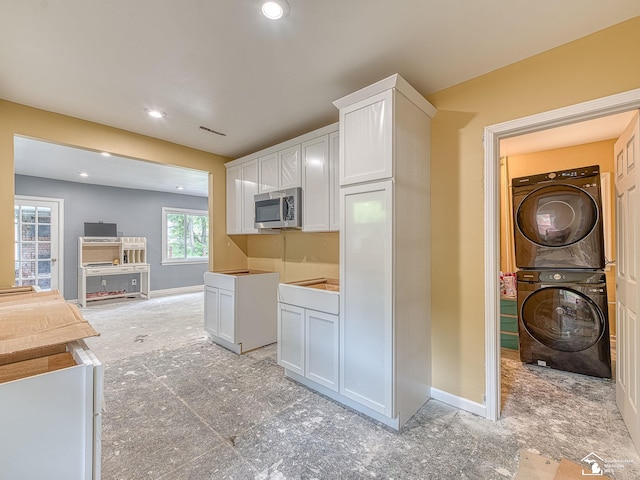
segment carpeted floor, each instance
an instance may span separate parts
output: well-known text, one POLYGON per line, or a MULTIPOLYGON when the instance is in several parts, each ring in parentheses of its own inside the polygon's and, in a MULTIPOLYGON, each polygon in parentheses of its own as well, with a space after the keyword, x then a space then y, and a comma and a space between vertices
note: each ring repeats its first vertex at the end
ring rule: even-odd
POLYGON ((577 463, 593 452, 615 469, 607 475, 617 479, 640 479, 640 460, 615 405, 615 384, 610 381, 520 364, 517 354, 504 350, 502 364, 503 416, 498 422, 491 422, 431 399, 398 434, 285 378, 276 361, 275 344, 240 357, 207 341, 203 331, 203 293, 197 293, 138 300, 93 303, 81 311, 102 335, 87 342, 105 365, 105 412, 103 418, 102 447, 103 480, 178 479, 426 479, 508 479, 516 476, 522 451, 559 461, 565 458, 577 463))

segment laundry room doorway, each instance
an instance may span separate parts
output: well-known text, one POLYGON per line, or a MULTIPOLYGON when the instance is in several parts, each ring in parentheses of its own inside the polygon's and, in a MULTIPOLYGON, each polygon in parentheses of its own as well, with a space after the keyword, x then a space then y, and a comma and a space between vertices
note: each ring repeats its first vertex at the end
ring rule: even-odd
MULTIPOLYGON (((500 398, 500 297, 499 276, 500 254, 500 196, 500 141, 508 138, 581 122, 633 110, 640 109, 640 88, 607 97, 486 127, 484 133, 485 161, 484 165, 485 179, 484 185, 485 211, 485 322, 486 382, 486 417, 496 421, 500 416, 501 403, 500 398)), ((637 369, 637 361, 635 365, 626 364, 627 399, 618 398, 618 404, 636 447, 640 447, 640 417, 637 394, 640 389, 640 374, 637 369)), ((618 358, 640 358, 640 328, 635 317, 628 321, 625 342, 617 344, 618 358)), ((618 239, 618 249, 631 245, 634 260, 640 259, 640 254, 636 253, 638 239, 627 234, 621 234, 618 239)), ((637 232, 636 218, 638 209, 635 216, 630 215, 626 218, 635 222, 631 224, 620 223, 625 232, 637 232)), ((635 155, 640 154, 636 148, 635 155)), ((640 269, 634 268, 634 273, 640 269)))

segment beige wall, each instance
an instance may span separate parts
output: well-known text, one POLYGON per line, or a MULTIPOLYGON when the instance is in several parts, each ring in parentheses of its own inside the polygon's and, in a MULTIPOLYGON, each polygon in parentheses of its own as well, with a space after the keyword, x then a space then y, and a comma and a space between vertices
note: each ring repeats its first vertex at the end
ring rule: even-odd
MULTIPOLYGON (((611 248, 613 255, 609 260, 615 259, 615 219, 613 185, 614 155, 614 146, 616 139, 607 140, 569 147, 513 156, 503 159, 508 165, 508 185, 501 184, 502 189, 508 189, 508 196, 511 197, 511 179, 546 172, 570 169, 595 165, 599 165, 601 174, 610 172, 610 192, 608 207, 608 213, 611 220, 611 248)), ((615 335, 615 269, 611 268, 606 272, 609 308, 610 335, 615 335)), ((513 228, 505 231, 506 216, 511 216, 510 206, 506 210, 501 204, 501 222, 503 233, 513 238, 513 228)), ((506 272, 506 254, 503 243, 501 247, 501 270, 506 272)), ((513 256, 513 249, 509 252, 513 256)), ((508 223, 511 228, 513 223, 508 223)), ((516 264, 514 259, 512 265, 516 264)))
POLYGON ((339 279, 339 232, 315 233, 306 233, 293 231, 284 231, 276 235, 254 235, 248 236, 248 263, 250 268, 279 272, 281 281, 288 282, 321 277, 339 279))
POLYGON ((634 61, 640 54, 640 17, 426 97, 439 110, 432 122, 432 271, 433 284, 432 331, 433 387, 482 403, 485 391, 484 310, 484 268, 483 155, 482 134, 486 126, 634 89, 640 88, 640 62, 634 61))
POLYGON ((14 193, 14 160, 13 141, 14 135, 21 135, 66 145, 101 151, 107 151, 121 156, 202 170, 210 173, 210 187, 209 208, 211 217, 213 266, 217 269, 246 267, 246 238, 230 238, 225 233, 225 172, 224 163, 227 158, 167 142, 82 120, 0 100, 0 287, 11 286, 14 281, 13 199, 14 193))

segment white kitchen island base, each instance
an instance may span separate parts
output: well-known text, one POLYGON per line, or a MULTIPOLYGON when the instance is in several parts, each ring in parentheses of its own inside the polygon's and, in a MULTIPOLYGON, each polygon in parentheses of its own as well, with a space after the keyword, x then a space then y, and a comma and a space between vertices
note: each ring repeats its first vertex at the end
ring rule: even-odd
POLYGON ((251 270, 236 270, 220 272, 208 272, 204 273, 205 291, 204 327, 211 341, 239 354, 277 342, 277 291, 279 280, 279 273, 251 270))

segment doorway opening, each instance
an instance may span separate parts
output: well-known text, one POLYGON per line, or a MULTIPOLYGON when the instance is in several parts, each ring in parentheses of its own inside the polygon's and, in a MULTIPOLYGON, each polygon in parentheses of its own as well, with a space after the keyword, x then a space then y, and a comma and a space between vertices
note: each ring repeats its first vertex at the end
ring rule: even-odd
MULTIPOLYGON (((202 275, 209 267, 209 247, 204 248, 204 258, 191 258, 165 266, 162 262, 162 256, 172 241, 199 236, 200 244, 210 241, 209 228, 197 230, 176 220, 165 227, 169 235, 163 238, 163 207, 209 213, 209 198, 213 175, 209 172, 129 157, 58 143, 44 139, 14 135, 14 183, 16 196, 27 196, 43 200, 53 197, 66 200, 64 214, 60 212, 59 220, 65 224, 59 230, 65 234, 58 244, 59 254, 51 257, 59 259, 51 267, 56 267, 61 276, 57 287, 68 301, 79 300, 82 292, 90 292, 96 301, 120 292, 134 295, 149 291, 166 293, 194 289, 202 279, 202 275), (136 270, 131 273, 126 269, 112 273, 94 271, 85 279, 79 275, 80 257, 79 242, 86 234, 84 225, 102 223, 115 225, 117 237, 128 239, 128 249, 135 250, 144 243, 144 255, 135 256, 136 270)), ((45 253, 46 245, 25 244, 19 255, 25 255, 24 265, 16 260, 16 271, 27 281, 46 283, 47 278, 33 280, 34 272, 47 273, 44 259, 30 258, 45 253)), ((30 242, 39 233, 46 233, 48 216, 25 210, 20 220, 24 219, 25 242, 30 242)), ((85 261, 115 265, 123 263, 126 254, 124 246, 103 247, 101 257, 85 261)), ((47 237, 41 235, 38 241, 44 242, 47 237)), ((16 223, 16 229, 24 227, 16 223)))
POLYGON ((499 282, 500 248, 500 140, 603 117, 640 108, 640 89, 634 90, 555 110, 485 127, 484 134, 484 167, 485 177, 484 186, 485 236, 484 240, 485 250, 485 333, 486 395, 486 418, 496 420, 500 417, 501 401, 500 356, 500 291, 499 282))

